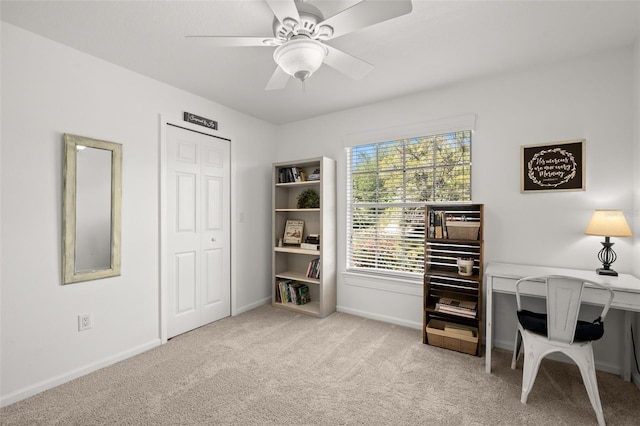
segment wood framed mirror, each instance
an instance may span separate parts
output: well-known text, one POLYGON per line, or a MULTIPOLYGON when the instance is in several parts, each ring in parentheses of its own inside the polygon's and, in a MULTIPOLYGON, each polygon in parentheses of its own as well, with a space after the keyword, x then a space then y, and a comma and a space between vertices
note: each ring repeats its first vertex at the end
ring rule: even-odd
POLYGON ((67 284, 116 276, 120 275, 121 263, 121 239, 122 144, 114 143, 65 133, 64 138, 65 145, 63 189, 63 228, 62 243, 63 283, 67 284))

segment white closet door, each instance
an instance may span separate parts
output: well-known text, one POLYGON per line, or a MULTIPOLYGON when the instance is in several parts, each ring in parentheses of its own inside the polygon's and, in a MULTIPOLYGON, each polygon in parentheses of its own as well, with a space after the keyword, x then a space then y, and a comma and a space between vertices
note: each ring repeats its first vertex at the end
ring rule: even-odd
POLYGON ((169 338, 230 315, 230 143, 226 140, 169 125, 167 129, 167 231, 167 244, 168 334, 169 338))

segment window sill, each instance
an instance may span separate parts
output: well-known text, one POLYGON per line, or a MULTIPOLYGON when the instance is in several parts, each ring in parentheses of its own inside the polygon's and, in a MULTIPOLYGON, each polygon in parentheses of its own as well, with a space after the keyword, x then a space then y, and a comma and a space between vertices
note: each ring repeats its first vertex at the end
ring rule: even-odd
POLYGON ((422 281, 419 279, 401 278, 376 274, 370 274, 347 271, 342 272, 345 285, 367 288, 383 291, 398 293, 422 297, 423 292, 422 281))

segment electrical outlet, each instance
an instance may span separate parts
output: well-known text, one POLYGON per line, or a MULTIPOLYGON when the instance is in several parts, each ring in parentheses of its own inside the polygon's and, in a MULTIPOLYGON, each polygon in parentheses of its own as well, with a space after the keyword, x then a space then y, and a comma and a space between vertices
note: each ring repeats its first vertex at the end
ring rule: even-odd
POLYGON ((92 321, 91 314, 89 313, 84 313, 86 314, 82 314, 78 315, 78 331, 83 331, 91 328, 92 326, 92 321))

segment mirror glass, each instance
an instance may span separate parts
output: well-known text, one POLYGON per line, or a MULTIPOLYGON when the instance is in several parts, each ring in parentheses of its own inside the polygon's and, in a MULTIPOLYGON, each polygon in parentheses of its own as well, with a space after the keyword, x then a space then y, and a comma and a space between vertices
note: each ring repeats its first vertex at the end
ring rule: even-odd
POLYGON ((111 177, 112 151, 78 145, 76 156, 76 230, 75 253, 75 271, 80 272, 111 268, 111 177))
POLYGON ((63 222, 63 280, 64 284, 120 275, 120 227, 121 175, 122 145, 115 143, 66 134, 65 139, 64 193, 63 222))

